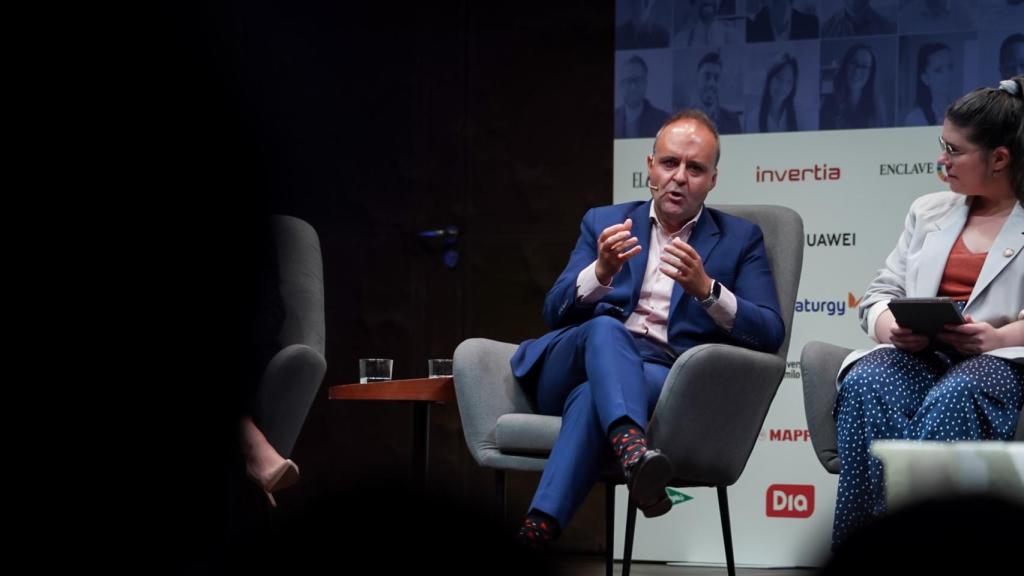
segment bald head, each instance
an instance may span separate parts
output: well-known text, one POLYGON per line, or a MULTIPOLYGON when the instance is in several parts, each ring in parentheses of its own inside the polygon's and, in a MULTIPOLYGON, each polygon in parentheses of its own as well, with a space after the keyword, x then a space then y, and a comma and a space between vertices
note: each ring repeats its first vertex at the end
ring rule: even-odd
POLYGON ((664 122, 655 137, 654 150, 657 151, 658 142, 666 128, 683 120, 691 120, 705 127, 713 136, 715 148, 714 157, 714 166, 717 166, 721 153, 719 139, 719 134, 715 124, 703 111, 696 109, 688 108, 677 112, 664 122))

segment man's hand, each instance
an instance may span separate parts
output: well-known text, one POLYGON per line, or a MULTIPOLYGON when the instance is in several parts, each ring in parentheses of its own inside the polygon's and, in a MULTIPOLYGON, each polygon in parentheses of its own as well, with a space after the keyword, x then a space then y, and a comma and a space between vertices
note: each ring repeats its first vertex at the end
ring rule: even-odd
POLYGON ((938 333, 937 338, 950 345, 959 352, 963 354, 981 354, 1004 346, 1000 331, 987 322, 974 322, 970 315, 965 315, 965 323, 961 325, 945 325, 943 330, 938 333))
POLYGON ((642 248, 638 243, 638 239, 631 234, 632 220, 628 217, 624 223, 613 225, 604 229, 598 239, 598 254, 595 271, 598 281, 605 286, 609 286, 613 278, 621 269, 625 262, 640 252, 642 248))
POLYGON ((897 348, 910 353, 916 353, 926 348, 930 342, 927 336, 913 332, 910 328, 899 328, 891 311, 886 309, 876 320, 875 335, 881 343, 891 343, 897 348))
POLYGON ((666 245, 661 260, 663 264, 659 266, 659 270, 680 284, 686 293, 699 299, 703 299, 709 296, 712 286, 712 282, 705 272, 703 266, 702 259, 695 249, 678 238, 674 238, 670 244, 666 245))

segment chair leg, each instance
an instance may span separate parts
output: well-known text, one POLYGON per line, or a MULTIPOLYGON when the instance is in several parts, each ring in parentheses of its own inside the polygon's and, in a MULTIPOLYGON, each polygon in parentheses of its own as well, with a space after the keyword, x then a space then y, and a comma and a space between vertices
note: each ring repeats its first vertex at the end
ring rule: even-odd
POLYGON ((616 484, 610 480, 605 483, 606 491, 605 499, 606 515, 605 524, 606 532, 606 552, 605 556, 606 564, 606 576, 613 576, 614 558, 614 529, 615 507, 615 494, 616 484))
POLYGON ((622 576, 629 576, 631 564, 631 560, 637 509, 637 504, 630 500, 628 504, 626 531, 624 543, 624 554, 623 561, 622 576))
POLYGON ((731 529, 728 506, 727 495, 727 487, 718 485, 717 489, 719 508, 723 534, 727 564, 728 576, 735 576, 735 566, 731 535, 731 529))
POLYGON ((495 470, 495 510, 497 518, 500 524, 504 525, 508 521, 507 514, 506 476, 505 470, 495 470))

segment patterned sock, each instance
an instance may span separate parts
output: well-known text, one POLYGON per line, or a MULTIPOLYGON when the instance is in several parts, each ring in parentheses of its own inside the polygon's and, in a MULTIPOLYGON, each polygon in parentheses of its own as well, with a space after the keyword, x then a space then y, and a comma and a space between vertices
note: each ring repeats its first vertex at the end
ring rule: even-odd
POLYGON ((623 419, 612 425, 609 435, 613 449, 625 471, 630 469, 643 455, 647 450, 647 440, 642 428, 629 419, 623 419))
POLYGON ((524 519, 516 535, 517 540, 530 548, 538 550, 544 549, 548 544, 558 538, 560 531, 557 520, 545 513, 533 509, 524 519))

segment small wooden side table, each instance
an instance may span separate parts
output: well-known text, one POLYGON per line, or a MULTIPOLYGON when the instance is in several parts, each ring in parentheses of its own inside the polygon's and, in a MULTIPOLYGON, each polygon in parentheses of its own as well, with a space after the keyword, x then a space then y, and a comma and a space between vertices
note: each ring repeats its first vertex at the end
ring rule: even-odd
POLYGON ((429 459, 429 415, 430 405, 435 403, 440 404, 456 401, 452 376, 441 377, 383 381, 361 384, 341 384, 328 387, 328 397, 332 400, 389 401, 409 402, 413 403, 413 472, 416 484, 424 490, 427 486, 429 459))

